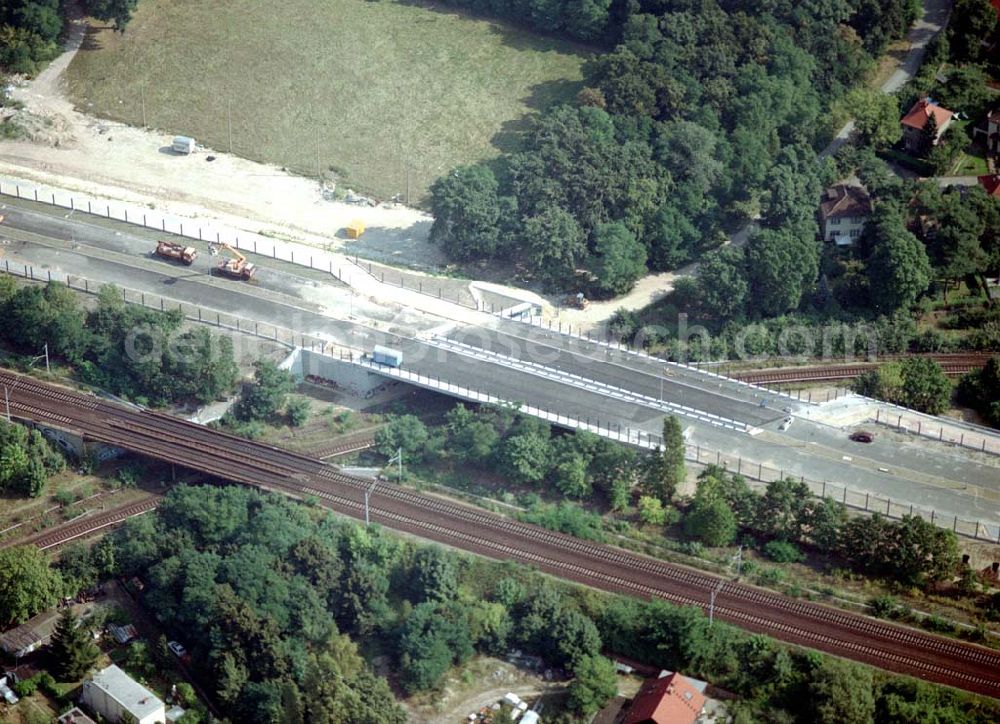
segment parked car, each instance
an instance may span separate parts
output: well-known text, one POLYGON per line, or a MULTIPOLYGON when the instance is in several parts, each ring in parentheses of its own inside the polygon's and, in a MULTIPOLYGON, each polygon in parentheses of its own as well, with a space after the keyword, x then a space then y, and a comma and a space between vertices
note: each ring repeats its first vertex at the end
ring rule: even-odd
POLYGON ((793 417, 790 416, 785 418, 779 426, 779 430, 784 431, 790 427, 794 421, 793 417))
POLYGON ((875 433, 867 431, 858 431, 851 434, 850 438, 852 441, 864 443, 872 443, 875 438, 875 433))
POLYGON ((187 660, 188 654, 185 647, 180 643, 176 641, 169 641, 167 645, 171 652, 175 654, 180 660, 187 660))

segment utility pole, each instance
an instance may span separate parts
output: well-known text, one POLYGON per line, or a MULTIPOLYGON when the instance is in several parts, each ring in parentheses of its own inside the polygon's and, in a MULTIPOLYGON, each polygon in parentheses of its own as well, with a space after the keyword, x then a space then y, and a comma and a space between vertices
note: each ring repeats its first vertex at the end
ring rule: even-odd
POLYGON ((144 97, 144 84, 140 84, 140 94, 141 104, 142 120, 143 128, 147 128, 147 121, 145 104, 144 97))
MULTIPOLYGON (((710 593, 709 620, 710 629, 714 621, 714 607, 717 594, 726 583, 726 579, 721 579, 715 587, 710 593)), ((742 555, 742 551, 743 545, 741 543, 730 562, 736 564, 737 578, 741 575, 742 555)))
POLYGON ((402 466, 402 452, 401 447, 397 449, 397 453, 389 459, 387 465, 391 465, 394 462, 398 464, 398 482, 401 483, 403 471, 402 466))
POLYGON ((9 403, 9 392, 8 387, 5 383, 4 388, 6 407, 6 421, 11 424, 11 419, 9 403))
POLYGON ((48 346, 46 342, 44 345, 44 353, 46 365, 46 370, 48 374, 51 374, 49 358, 48 346))
POLYGON ((227 114, 228 136, 229 153, 232 154, 233 149, 232 142, 232 130, 231 107, 231 98, 227 98, 227 114))
POLYGON ((709 622, 709 628, 712 627, 714 620, 714 607, 717 594, 725 584, 725 580, 723 578, 710 593, 709 622))
POLYGON ((365 492, 364 494, 365 510, 365 526, 366 528, 370 525, 369 508, 369 502, 370 496, 374 489, 380 481, 376 478, 365 492))

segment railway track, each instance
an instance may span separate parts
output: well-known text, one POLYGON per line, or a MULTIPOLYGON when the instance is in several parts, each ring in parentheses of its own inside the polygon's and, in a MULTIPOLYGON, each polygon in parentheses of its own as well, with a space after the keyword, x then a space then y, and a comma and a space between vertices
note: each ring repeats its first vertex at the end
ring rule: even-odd
POLYGON ((317 446, 306 451, 305 454, 323 460, 329 459, 362 451, 374 447, 374 433, 365 433, 358 435, 342 437, 332 442, 317 446))
MULTIPOLYGON (((734 372, 731 377, 745 382, 758 385, 836 381, 852 379, 879 366, 882 362, 865 362, 855 364, 796 367, 734 372)), ((990 354, 964 354, 960 355, 936 355, 930 357, 940 364, 946 375, 957 376, 982 368, 990 358, 990 354)))
POLYGON ((0 542, 0 548, 16 545, 34 545, 41 550, 49 550, 118 525, 130 518, 144 514, 156 508, 162 499, 159 495, 150 494, 141 499, 114 509, 91 515, 84 514, 66 523, 51 528, 34 535, 21 538, 14 538, 0 542))
MULTIPOLYGON (((311 496, 330 509, 361 519, 364 515, 364 490, 372 483, 344 474, 313 457, 238 438, 160 414, 136 411, 8 373, 0 373, 0 382, 11 386, 11 414, 76 429, 87 437, 233 481, 298 497, 311 496)), ((465 505, 385 484, 375 489, 370 512, 373 522, 494 558, 516 560, 552 574, 601 589, 703 608, 720 579, 710 574, 567 536, 465 505)), ((715 615, 750 630, 884 668, 1000 698, 1000 652, 784 596, 733 581, 725 581, 717 594, 715 615)))

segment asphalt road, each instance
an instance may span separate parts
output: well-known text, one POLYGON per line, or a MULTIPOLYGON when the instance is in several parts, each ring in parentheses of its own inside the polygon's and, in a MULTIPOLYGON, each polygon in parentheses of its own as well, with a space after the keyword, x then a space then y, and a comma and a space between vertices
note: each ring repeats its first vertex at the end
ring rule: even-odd
POLYGON ((6 259, 59 273, 64 272, 172 298, 182 302, 287 328, 358 349, 370 349, 376 342, 401 348, 407 369, 576 418, 659 434, 664 413, 655 403, 661 399, 744 422, 764 431, 753 436, 681 416, 689 441, 723 453, 732 467, 740 457, 749 465, 760 463, 789 474, 868 491, 971 520, 1000 521, 1000 468, 929 441, 917 443, 880 437, 875 445, 861 446, 848 440, 846 431, 808 419, 812 406, 689 370, 510 321, 494 320, 492 328, 460 328, 373 301, 353 298, 334 278, 304 270, 302 277, 265 258, 253 258, 260 268, 256 285, 211 277, 207 274, 211 259, 203 253, 191 268, 149 257, 155 242, 146 236, 76 218, 51 218, 67 212, 55 209, 47 213, 6 205, 0 237, 13 240, 1 248, 6 259), (647 396, 647 405, 620 400, 602 392, 587 379, 647 396), (777 431, 788 406, 797 419, 788 432, 777 431), (510 368, 511 361, 538 366, 527 371, 510 368), (431 332, 440 327, 444 338, 435 340, 431 332), (367 323, 352 322, 351 313, 367 323), (585 380, 565 380, 572 374, 585 380))

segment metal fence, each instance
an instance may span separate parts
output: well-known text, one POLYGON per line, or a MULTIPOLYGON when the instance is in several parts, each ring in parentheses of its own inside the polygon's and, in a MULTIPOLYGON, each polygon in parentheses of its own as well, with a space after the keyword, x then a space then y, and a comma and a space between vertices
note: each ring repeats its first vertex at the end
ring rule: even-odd
MULTIPOLYGON (((165 312, 176 310, 187 320, 248 335, 289 347, 308 347, 312 349, 322 348, 324 344, 322 340, 284 328, 217 311, 207 311, 196 305, 181 303, 156 294, 120 287, 123 302, 165 312)), ((73 290, 96 296, 106 284, 92 281, 82 276, 57 273, 47 270, 43 272, 36 271, 32 265, 13 264, 4 259, 2 271, 32 281, 43 283, 54 281, 64 283, 73 290)))
MULTIPOLYGON (((701 465, 718 465, 740 474, 759 487, 769 482, 794 477, 807 486, 815 497, 830 497, 853 509, 880 514, 893 519, 900 519, 906 515, 915 515, 967 538, 1000 543, 1000 523, 988 521, 974 521, 962 519, 957 516, 941 516, 934 509, 929 510, 829 481, 816 481, 800 476, 791 476, 788 471, 771 467, 694 444, 688 443, 686 447, 686 460, 701 465)), ((517 405, 520 411, 569 429, 590 431, 603 437, 648 450, 658 449, 662 443, 662 436, 610 421, 586 418, 580 419, 543 408, 502 398, 482 389, 455 384, 439 377, 420 374, 406 369, 380 365, 370 360, 341 355, 342 357, 382 375, 479 403, 517 405)))
POLYGON ((1000 455, 1000 438, 993 432, 956 421, 941 421, 933 419, 921 419, 913 411, 898 407, 899 413, 894 413, 880 408, 876 412, 874 422, 885 425, 905 433, 949 443, 993 455, 1000 455))

